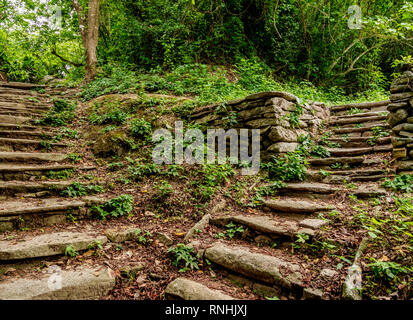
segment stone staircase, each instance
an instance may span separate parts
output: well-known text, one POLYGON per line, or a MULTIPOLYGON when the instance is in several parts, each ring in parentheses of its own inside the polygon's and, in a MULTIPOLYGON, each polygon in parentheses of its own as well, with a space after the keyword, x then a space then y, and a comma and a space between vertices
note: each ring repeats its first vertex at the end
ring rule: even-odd
MULTIPOLYGON (((332 282, 340 280, 334 267, 310 271, 304 267, 309 262, 299 261, 290 250, 292 243, 298 235, 306 235, 310 239, 316 235, 323 237, 322 231, 329 223, 324 214, 341 208, 335 199, 351 194, 359 198, 366 198, 386 195, 386 191, 380 187, 381 180, 394 174, 390 161, 392 148, 390 137, 387 133, 387 102, 332 107, 330 120, 326 127, 328 133, 322 141, 327 145, 331 156, 324 158, 310 158, 307 182, 289 183, 279 189, 277 197, 272 199, 266 197, 263 202, 263 208, 234 216, 225 214, 222 208, 208 219, 210 225, 218 226, 221 230, 230 223, 242 226, 248 230, 242 234, 242 240, 214 240, 200 235, 188 244, 197 249, 198 253, 213 264, 213 274, 218 273, 238 286, 250 289, 258 297, 290 299, 329 299, 328 288, 332 282), (274 248, 269 245, 276 241, 280 244, 274 248), (309 282, 311 271, 314 282, 309 282)), ((191 300, 200 298, 198 292, 205 292, 206 296, 211 297, 211 289, 206 285, 188 282, 188 279, 178 278, 167 286, 166 293, 170 296, 191 300)), ((228 299, 221 290, 215 290, 214 299, 228 299)), ((219 280, 209 279, 213 282, 219 280)), ((340 242, 339 237, 335 241, 340 242)))
POLYGON ((89 218, 89 208, 94 205, 104 203, 107 197, 63 198, 60 192, 72 184, 72 180, 60 181, 47 178, 50 172, 58 173, 70 170, 79 172, 93 170, 93 166, 86 167, 72 164, 67 157, 68 147, 67 142, 47 143, 47 150, 41 146, 57 133, 57 129, 35 125, 35 120, 42 118, 52 105, 51 96, 70 97, 75 93, 68 90, 23 83, 0 83, 0 299, 95 299, 107 294, 115 285, 115 276, 107 266, 96 265, 69 270, 56 269, 53 273, 33 269, 32 264, 41 265, 43 260, 65 255, 66 248, 70 247, 77 252, 88 250, 95 243, 102 245, 107 242, 107 238, 92 229, 79 232, 68 231, 67 222, 68 217, 78 220, 89 218), (8 275, 7 270, 13 270, 17 268, 22 272, 19 276, 8 275), (49 226, 56 226, 46 231, 42 229, 49 226))

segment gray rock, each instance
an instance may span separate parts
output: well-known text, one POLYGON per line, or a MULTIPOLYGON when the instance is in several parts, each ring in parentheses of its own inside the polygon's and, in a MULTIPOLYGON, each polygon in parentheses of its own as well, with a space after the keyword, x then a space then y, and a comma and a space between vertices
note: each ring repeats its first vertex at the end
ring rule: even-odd
POLYGON ((409 114, 408 111, 402 108, 400 109, 399 109, 395 112, 393 112, 389 115, 388 120, 390 127, 393 127, 403 121, 408 118, 409 114))
POLYGON ((320 289, 309 288, 305 288, 303 291, 302 301, 303 300, 319 300, 323 299, 323 291, 320 289))
POLYGON ((106 295, 115 285, 115 277, 112 271, 108 268, 98 269, 91 269, 85 268, 77 271, 64 271, 58 272, 54 275, 52 274, 46 275, 38 279, 20 279, 9 282, 2 282, 0 285, 0 300, 81 300, 98 299, 106 295), (61 283, 59 280, 59 273, 61 277, 61 283))
POLYGON ((313 229, 315 230, 320 228, 323 226, 328 224, 328 220, 314 219, 305 219, 301 221, 300 222, 299 224, 301 227, 313 229))
POLYGON ((398 161, 397 163, 399 171, 400 170, 413 170, 413 160, 409 160, 407 161, 398 161))
POLYGON ((392 102, 407 101, 413 97, 413 92, 404 92, 402 93, 396 93, 391 95, 390 98, 390 99, 392 102))
POLYGON ((194 237, 199 230, 202 231, 208 225, 212 215, 208 214, 204 216, 203 217, 203 218, 194 225, 187 233, 184 238, 184 241, 188 241, 190 239, 194 237))
POLYGON ((300 270, 299 266, 272 256, 257 253, 253 253, 246 249, 238 247, 237 248, 229 247, 220 243, 218 243, 213 246, 205 250, 205 257, 211 261, 228 269, 259 281, 274 284, 287 289, 298 288, 302 288, 302 277, 298 270, 300 270), (282 275, 279 269, 288 270, 291 272, 286 276, 282 275))
POLYGON ((327 280, 330 280, 335 277, 338 273, 337 271, 331 269, 325 268, 321 270, 320 275, 323 278, 327 280))
POLYGON ((281 126, 276 126, 277 127, 273 127, 268 137, 273 141, 276 142, 297 142, 298 136, 297 132, 294 130, 288 129, 281 126))
POLYGON ((401 131, 399 133, 400 137, 401 136, 409 138, 413 138, 413 132, 401 131))
POLYGON ((280 142, 272 145, 267 149, 267 151, 279 153, 284 153, 291 152, 295 151, 299 144, 291 142, 292 143, 286 142, 280 142))
POLYGON ((284 212, 308 213, 312 213, 320 211, 326 211, 335 209, 335 207, 333 206, 318 202, 312 201, 302 200, 288 199, 286 200, 265 200, 263 204, 274 210, 284 212))
POLYGON ((173 244, 173 240, 166 234, 158 232, 155 232, 154 235, 160 242, 166 246, 171 246, 173 244))
POLYGON ((118 229, 109 229, 105 231, 105 234, 110 241, 116 243, 122 243, 126 241, 130 241, 136 239, 138 236, 140 232, 139 233, 140 228, 129 228, 124 230, 118 229))
POLYGON ((362 271, 361 269, 358 265, 354 264, 349 268, 347 275, 347 276, 343 285, 343 298, 349 300, 362 300, 361 292, 362 288, 362 271))
POLYGON ((413 132, 413 124, 409 123, 402 123, 404 124, 400 124, 392 128, 393 131, 395 132, 404 131, 413 132))
POLYGON ((25 241, 14 243, 11 241, 0 241, 0 260, 4 261, 7 260, 15 260, 50 256, 64 254, 67 246, 71 246, 78 251, 87 250, 89 246, 97 241, 103 244, 107 242, 107 238, 104 236, 94 236, 86 233, 68 232, 57 232, 59 233, 44 234, 25 241))
POLYGON ((402 102, 400 103, 392 103, 387 106, 387 110, 390 112, 393 112, 401 108, 407 107, 407 102, 402 102))
POLYGON ((178 297, 185 300, 233 300, 235 299, 225 294, 220 291, 211 289, 206 286, 194 281, 188 279, 182 278, 178 278, 173 281, 169 283, 165 290, 165 294, 175 297, 178 297))

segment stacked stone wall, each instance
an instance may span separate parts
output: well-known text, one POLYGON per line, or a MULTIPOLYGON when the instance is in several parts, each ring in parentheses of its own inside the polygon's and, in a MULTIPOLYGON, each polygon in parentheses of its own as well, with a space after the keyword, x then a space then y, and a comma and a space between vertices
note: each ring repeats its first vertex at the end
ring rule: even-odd
POLYGON ((200 108, 192 114, 191 120, 208 128, 237 129, 259 129, 261 136, 261 154, 264 159, 272 155, 282 154, 293 151, 297 148, 300 135, 307 134, 314 136, 318 135, 323 122, 327 121, 330 116, 329 108, 322 103, 308 102, 310 103, 300 103, 299 99, 293 95, 285 92, 263 92, 254 94, 240 100, 231 101, 224 104, 216 104, 200 108))
POLYGON ((413 65, 405 65, 403 69, 404 71, 401 76, 393 81, 390 90, 391 92, 390 103, 387 108, 390 113, 388 119, 389 126, 392 128, 392 134, 393 156, 396 160, 397 167, 397 171, 403 173, 413 173, 413 65))

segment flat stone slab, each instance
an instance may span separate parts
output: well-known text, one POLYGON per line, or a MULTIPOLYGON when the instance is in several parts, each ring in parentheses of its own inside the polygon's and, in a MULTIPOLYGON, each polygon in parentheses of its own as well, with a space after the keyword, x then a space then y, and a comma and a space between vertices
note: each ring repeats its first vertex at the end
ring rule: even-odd
POLYGON ((307 213, 312 213, 320 211, 326 211, 335 209, 335 207, 333 206, 318 202, 312 201, 300 200, 290 199, 285 200, 265 200, 263 204, 274 210, 284 212, 307 213))
POLYGON ((0 87, 5 87, 18 89, 22 89, 29 90, 37 88, 45 88, 45 86, 43 85, 29 83, 13 82, 8 82, 0 81, 0 87))
POLYGON ((109 229, 105 230, 105 234, 110 241, 116 243, 122 243, 126 241, 130 241, 137 238, 139 234, 139 229, 137 228, 128 228, 126 229, 109 229))
POLYGON ((322 194, 331 194, 337 192, 341 190, 342 189, 337 187, 329 184, 319 183, 312 183, 305 182, 301 183, 287 183, 286 186, 279 189, 280 191, 285 192, 289 191, 294 192, 306 192, 322 194))
POLYGON ((71 185, 73 181, 65 181, 53 182, 49 181, 41 182, 19 181, 11 181, 9 182, 3 182, 0 185, 0 193, 9 192, 11 191, 16 193, 21 192, 29 192, 34 191, 32 192, 47 190, 51 190, 60 191, 71 185))
POLYGON ((103 244, 107 242, 107 238, 104 236, 94 236, 89 234, 76 232, 58 232, 54 233, 41 235, 25 241, 15 243, 15 241, 0 241, 0 261, 24 259, 52 256, 57 255, 64 254, 67 246, 72 246, 75 250, 80 251, 87 250, 92 243, 99 242, 103 244))
POLYGON ((49 198, 49 199, 30 201, 26 200, 14 201, 7 201, 0 203, 0 217, 7 216, 12 216, 26 214, 31 214, 48 212, 63 211, 78 208, 86 205, 86 202, 77 200, 62 200, 58 198, 49 198))
POLYGON ((213 218, 210 222, 217 224, 224 225, 231 221, 244 225, 250 228, 259 232, 277 236, 291 237, 299 233, 303 233, 311 235, 315 235, 313 231, 306 228, 302 228, 296 223, 292 221, 282 223, 274 220, 270 217, 266 216, 245 216, 240 215, 236 216, 225 216, 213 218))
POLYGON ((180 298, 186 300, 235 300, 232 297, 225 294, 220 291, 211 289, 206 286, 194 281, 188 279, 182 278, 178 278, 173 281, 169 283, 165 290, 165 294, 180 298))
POLYGON ((10 162, 14 161, 19 162, 28 162, 32 161, 41 162, 60 162, 65 160, 66 159, 66 155, 65 154, 53 153, 45 153, 35 152, 31 153, 19 152, 0 152, 0 161, 6 161, 10 162))
POLYGON ((10 282, 2 282, 0 285, 0 300, 89 300, 98 299, 106 295, 115 285, 115 277, 112 271, 108 268, 94 269, 85 268, 77 271, 63 271, 45 275, 39 279, 20 279, 10 282))
POLYGON ((307 161, 312 165, 329 165, 337 163, 355 164, 359 164, 363 163, 364 159, 363 157, 328 157, 330 158, 310 159, 307 161))
POLYGON ((287 289, 302 288, 302 277, 299 271, 299 266, 275 257, 259 253, 253 253, 246 249, 238 247, 230 247, 220 243, 218 243, 205 250, 204 256, 212 262, 228 269, 259 281, 274 284, 287 289))
POLYGON ((363 148, 329 148, 328 150, 332 156, 350 156, 363 155, 368 153, 373 152, 374 148, 372 147, 367 147, 363 148))
POLYGON ((299 222, 299 226, 306 228, 313 229, 315 230, 320 228, 328 224, 328 222, 327 220, 317 219, 305 219, 299 222))

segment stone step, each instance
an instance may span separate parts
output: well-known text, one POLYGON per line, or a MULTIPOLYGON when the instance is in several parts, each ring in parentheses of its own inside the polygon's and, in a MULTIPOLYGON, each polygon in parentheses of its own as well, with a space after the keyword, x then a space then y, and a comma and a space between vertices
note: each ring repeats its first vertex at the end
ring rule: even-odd
POLYGON ((388 100, 385 101, 373 102, 357 103, 341 105, 332 106, 331 109, 332 113, 336 113, 340 111, 345 111, 357 108, 357 109, 362 110, 369 109, 373 109, 383 107, 387 107, 387 105, 391 102, 388 100))
POLYGON ((287 238, 292 239, 296 235, 300 233, 309 235, 313 236, 315 231, 311 228, 304 228, 300 226, 299 222, 293 221, 278 221, 268 216, 254 216, 250 215, 248 216, 238 215, 235 216, 221 216, 215 217, 210 219, 210 223, 215 224, 221 226, 225 226, 231 222, 243 225, 259 233, 263 233, 268 235, 274 238, 287 238))
POLYGON ((0 152, 0 163, 9 162, 22 162, 26 163, 35 162, 62 162, 68 157, 64 154, 56 153, 51 153, 29 152, 0 152))
POLYGON ((65 255, 65 249, 69 246, 73 247, 77 252, 81 251, 88 250, 90 246, 97 242, 104 245, 107 241, 106 236, 92 235, 87 233, 73 232, 57 232, 53 233, 49 233, 29 238, 30 239, 6 240, 0 241, 0 261, 8 261, 26 259, 55 256, 56 255, 65 255))
POLYGON ((67 165, 26 165, 4 164, 0 164, 0 179, 4 181, 19 180, 28 180, 44 175, 48 172, 53 171, 72 170, 76 168, 75 166, 69 164, 67 165))
POLYGON ((388 111, 384 111, 382 112, 368 112, 353 114, 342 115, 334 116, 331 117, 331 120, 346 119, 356 118, 363 117, 367 117, 382 116, 386 116, 390 113, 388 111))
POLYGON ((348 157, 342 156, 344 157, 333 157, 314 159, 309 159, 308 162, 313 166, 326 166, 338 163, 347 164, 363 164, 365 158, 361 157, 348 157))
POLYGON ((49 132, 40 131, 20 130, 1 130, 0 128, 0 137, 5 138, 16 138, 21 139, 40 138, 42 139, 47 138, 51 138, 52 134, 49 132))
POLYGON ((264 283, 274 285, 291 293, 301 296, 303 290, 302 277, 299 265, 294 264, 274 256, 260 253, 255 253, 246 248, 240 247, 233 247, 220 243, 215 243, 214 245, 206 249, 204 255, 211 262, 234 272, 264 283))
POLYGON ((39 193, 43 194, 46 190, 48 195, 52 193, 56 194, 65 189, 73 183, 73 181, 43 181, 39 182, 25 181, 0 181, 0 195, 6 195, 8 196, 18 194, 28 193, 32 193, 36 194, 39 193))
POLYGON ((21 117, 38 118, 42 118, 44 112, 33 112, 29 110, 8 110, 0 109, 0 116, 16 116, 21 117))
POLYGON ((378 152, 376 153, 383 152, 391 152, 394 148, 390 145, 386 146, 369 147, 361 148, 329 148, 328 150, 332 156, 341 157, 355 156, 368 154, 378 152))
POLYGON ((39 271, 35 278, 30 278, 12 279, 8 281, 3 281, 0 285, 0 300, 90 300, 102 298, 108 294, 114 287, 116 283, 115 274, 108 268, 103 266, 95 268, 82 268, 73 271, 69 270, 65 270, 55 273, 55 275, 41 272, 39 271))
POLYGON ((336 134, 355 133, 363 133, 369 131, 373 131, 373 129, 379 127, 383 129, 388 129, 389 127, 389 125, 385 123, 384 123, 380 125, 375 125, 362 127, 358 128, 354 127, 342 128, 334 128, 333 127, 332 132, 336 134))
POLYGON ((29 83, 13 82, 8 82, 0 81, 0 87, 18 89, 27 90, 31 90, 40 88, 44 88, 47 86, 43 85, 29 83))
POLYGON ((44 112, 49 111, 50 107, 46 105, 34 105, 27 103, 22 103, 4 102, 0 102, 0 110, 5 111, 9 110, 12 111, 30 111, 35 113, 39 112, 44 112))
POLYGON ((88 210, 87 208, 93 205, 104 203, 105 199, 94 197, 84 197, 79 200, 67 200, 59 198, 35 199, 24 199, 17 201, 6 201, 0 202, 0 232, 17 230, 23 228, 41 227, 66 222, 66 215, 71 214, 80 218, 86 217, 88 210))
POLYGON ((68 145, 64 143, 53 143, 45 141, 40 140, 24 139, 4 138, 0 138, 0 151, 10 152, 17 151, 32 151, 37 149, 54 148, 54 149, 59 148, 64 148, 68 145))
MULTIPOLYGON (((301 183, 288 183, 283 187, 278 190, 279 193, 291 195, 292 194, 304 195, 305 194, 324 194, 324 195, 337 193, 350 192, 346 189, 341 186, 342 185, 338 186, 324 183, 310 182, 303 182, 301 183)), ((351 190, 351 193, 356 195, 361 198, 368 197, 373 197, 382 195, 386 195, 386 190, 375 187, 370 188, 364 187, 360 187, 355 190, 351 190)))
POLYGON ((14 124, 6 123, 0 123, 0 130, 19 131, 17 130, 28 131, 34 131, 39 129, 39 127, 31 125, 14 124))
POLYGON ((220 291, 211 289, 204 285, 189 279, 182 278, 178 278, 173 281, 169 283, 165 290, 165 295, 169 297, 175 298, 179 298, 185 300, 235 300, 231 296, 227 295, 220 291))
POLYGON ((333 137, 326 139, 326 141, 340 143, 341 147, 348 148, 353 148, 370 147, 369 140, 372 144, 373 141, 375 145, 380 145, 389 144, 391 147, 391 138, 389 135, 388 137, 384 137, 375 139, 372 137, 350 137, 346 138, 340 137, 333 137))
POLYGON ((359 117, 342 118, 334 120, 330 120, 329 123, 331 125, 337 125, 352 124, 367 123, 375 121, 380 121, 388 119, 386 115, 382 116, 378 115, 380 116, 359 117))
POLYGON ((8 124, 17 125, 30 124, 31 118, 29 117, 14 116, 6 115, 0 115, 0 123, 4 123, 8 124))
POLYGON ((278 212, 295 213, 301 213, 310 214, 318 212, 325 211, 334 210, 335 208, 334 206, 320 202, 305 200, 299 200, 296 198, 292 198, 288 199, 266 200, 262 201, 264 205, 269 208, 278 212))

